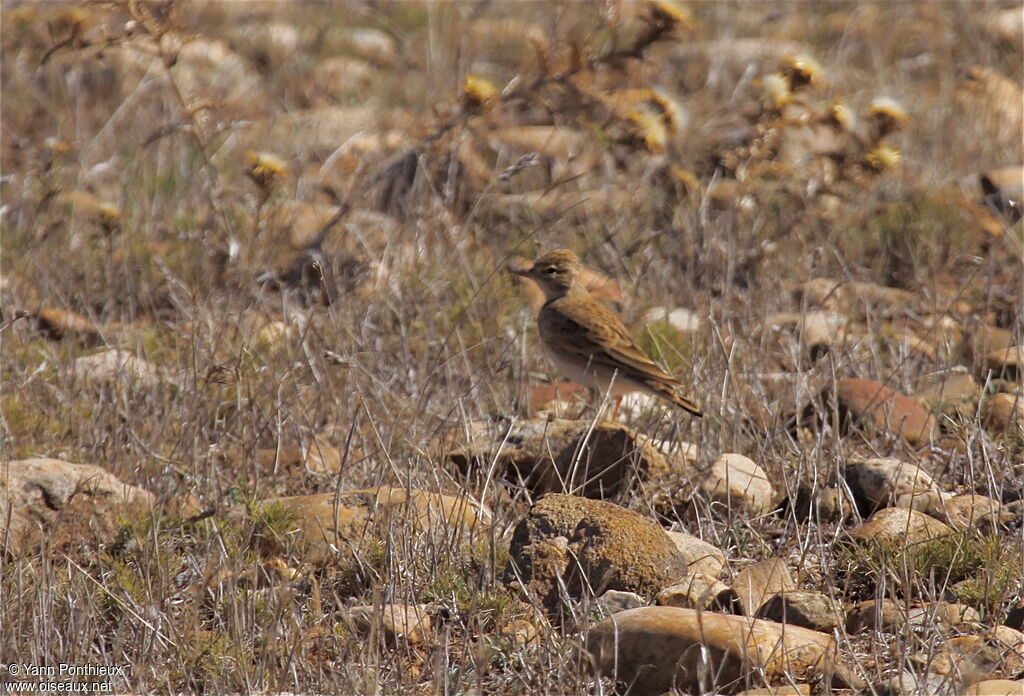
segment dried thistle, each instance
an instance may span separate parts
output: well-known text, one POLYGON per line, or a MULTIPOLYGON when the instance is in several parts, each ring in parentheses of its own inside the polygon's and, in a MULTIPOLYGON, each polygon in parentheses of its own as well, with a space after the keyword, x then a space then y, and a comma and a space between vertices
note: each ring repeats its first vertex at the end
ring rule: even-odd
POLYGON ((245 155, 247 166, 246 175, 257 184, 262 191, 267 192, 287 174, 287 167, 284 161, 274 154, 267 152, 261 152, 247 151, 245 155))
POLYGON ((72 147, 69 143, 54 136, 50 136, 43 141, 43 145, 52 155, 57 156, 68 154, 72 151, 72 147))
POLYGON ((641 139, 648 150, 657 155, 666 151, 670 134, 665 122, 661 116, 646 109, 636 109, 628 113, 627 117, 636 131, 636 135, 641 139))
POLYGON ((651 0, 650 4, 653 18, 660 23, 678 26, 685 29, 692 29, 696 27, 698 23, 690 11, 684 4, 671 0, 651 0))
POLYGON ((853 132, 856 127, 856 120, 852 111, 844 104, 841 101, 837 100, 830 105, 825 121, 835 126, 840 130, 846 132, 853 132))
POLYGON ((824 71, 819 63, 809 56, 808 55, 787 56, 783 58, 783 74, 787 77, 791 91, 796 92, 808 86, 818 87, 823 86, 826 82, 824 71))
POLYGON ((865 155, 865 159, 868 165, 876 171, 880 172, 894 169, 899 167, 902 157, 900 151, 883 143, 879 143, 865 155))
POLYGON ((499 90, 490 80, 478 75, 468 74, 465 79, 462 92, 462 105, 464 110, 468 111, 480 109, 494 100, 499 96, 499 90))
POLYGON ((769 105, 776 110, 780 110, 792 102, 793 96, 787 76, 781 73, 773 73, 760 79, 760 84, 763 94, 769 105))
POLYGON ((890 98, 880 97, 872 101, 869 110, 869 115, 875 128, 876 138, 880 139, 906 126, 910 121, 910 117, 898 102, 890 98))

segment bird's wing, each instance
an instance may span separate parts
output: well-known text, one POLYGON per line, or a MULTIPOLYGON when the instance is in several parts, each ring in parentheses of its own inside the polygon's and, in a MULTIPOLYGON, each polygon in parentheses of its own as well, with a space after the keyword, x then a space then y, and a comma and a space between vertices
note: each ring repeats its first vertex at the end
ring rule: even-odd
POLYGON ((596 302, 583 305, 566 303, 560 306, 557 302, 545 307, 546 315, 543 322, 546 326, 545 337, 549 344, 562 351, 575 353, 595 365, 617 370, 624 376, 641 383, 652 380, 674 386, 680 386, 676 380, 654 363, 634 341, 616 314, 596 302))

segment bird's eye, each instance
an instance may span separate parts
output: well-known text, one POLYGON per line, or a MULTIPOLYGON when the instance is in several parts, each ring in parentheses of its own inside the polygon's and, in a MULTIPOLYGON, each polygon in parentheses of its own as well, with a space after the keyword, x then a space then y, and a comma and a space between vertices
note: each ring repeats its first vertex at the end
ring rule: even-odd
POLYGON ((557 269, 554 266, 550 266, 545 269, 545 273, 549 275, 551 275, 555 274, 557 269))

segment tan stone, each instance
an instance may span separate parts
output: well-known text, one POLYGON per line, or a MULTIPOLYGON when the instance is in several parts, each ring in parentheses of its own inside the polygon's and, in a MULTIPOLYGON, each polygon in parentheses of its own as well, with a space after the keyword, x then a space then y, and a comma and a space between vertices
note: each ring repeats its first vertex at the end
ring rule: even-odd
POLYGON ((747 616, 754 616, 765 602, 774 595, 796 589, 797 585, 784 559, 780 558, 771 558, 746 566, 737 574, 732 587, 737 596, 742 613, 747 616))
POLYGON ((911 656, 912 661, 928 668, 932 672, 968 682, 977 681, 986 677, 1006 677, 1015 675, 1024 669, 1024 634, 1005 626, 999 626, 982 635, 971 635, 952 638, 943 642, 935 652, 911 656))
POLYGON ((798 685, 788 685, 750 689, 738 692, 737 696, 810 696, 811 692, 811 686, 807 684, 800 684, 798 685))
POLYGON ((712 577, 718 576, 726 562, 726 557, 723 551, 717 547, 694 536, 680 532, 668 531, 667 534, 686 560, 691 573, 699 572, 712 577))
POLYGON ((850 534, 853 538, 862 542, 874 542, 912 544, 930 540, 952 534, 954 530, 944 523, 925 514, 908 508, 885 508, 875 513, 865 522, 851 530, 850 534))
POLYGON ((655 597, 657 605, 700 609, 707 609, 711 608, 726 609, 735 595, 730 588, 713 576, 709 576, 699 571, 688 574, 681 582, 663 588, 655 597))
POLYGON ((425 643, 432 633, 432 621, 424 606, 397 604, 385 604, 377 606, 353 606, 343 613, 357 632, 365 634, 382 633, 388 641, 404 640, 414 644, 425 643))
POLYGON ((986 399, 983 403, 981 412, 982 422, 987 429, 995 433, 1019 431, 1024 428, 1024 395, 1007 393, 998 393, 986 399))
POLYGON ((614 504, 561 494, 552 494, 540 500, 516 527, 509 549, 509 562, 504 574, 504 582, 513 587, 521 587, 551 613, 560 612, 566 591, 571 598, 580 598, 585 592, 599 595, 611 589, 633 592, 648 598, 660 589, 685 577, 687 570, 686 560, 662 528, 652 520, 614 504))
POLYGON ((919 465, 903 462, 895 458, 874 459, 851 460, 844 466, 843 475, 860 509, 866 512, 893 505, 922 510, 930 510, 942 496, 931 475, 919 465))
POLYGON ((946 498, 929 513, 956 529, 965 530, 979 526, 995 527, 1012 522, 1014 515, 1000 502, 990 497, 974 494, 964 494, 946 498))
POLYGON ((873 430, 886 432, 901 436, 910 444, 918 444, 929 441, 934 435, 937 427, 934 417, 919 403, 885 385, 868 380, 848 378, 838 380, 835 387, 836 397, 842 410, 852 415, 857 421, 873 430))
POLYGON ((649 439, 619 423, 555 419, 520 420, 510 426, 496 427, 489 423, 474 423, 469 444, 450 452, 447 457, 464 473, 482 468, 489 472, 495 465, 506 479, 521 483, 536 495, 554 492, 568 492, 596 498, 614 495, 638 479, 670 471, 668 460, 649 439))
POLYGON ((1000 350, 995 350, 985 355, 984 361, 986 367, 998 376, 1002 376, 1010 380, 1016 379, 1021 373, 1021 365, 1024 360, 1024 346, 1014 345, 1000 350))
POLYGON ((34 316, 38 329, 53 340, 61 340, 65 338, 74 338, 86 345, 98 345, 104 342, 103 334, 104 329, 85 317, 71 311, 52 308, 41 308, 34 316))
POLYGON ((966 368, 958 366, 945 371, 926 376, 919 381, 913 398, 930 410, 948 415, 968 416, 972 414, 980 396, 981 388, 966 368))
POLYGON ((714 501, 726 506, 732 511, 744 511, 753 515, 759 515, 768 511, 774 502, 775 492, 764 470, 750 459, 740 454, 727 453, 720 456, 703 475, 700 487, 714 501))
POLYGON ((1024 696, 1024 680, 987 679, 975 683, 968 686, 961 692, 962 696, 1024 696))
POLYGON ((119 383, 128 382, 140 387, 154 387, 162 381, 160 370, 151 363, 128 351, 112 348, 75 359, 74 368, 77 377, 90 384, 119 383))
MULTIPOLYGON (((466 498, 436 494, 418 490, 382 486, 374 488, 341 492, 274 498, 261 501, 261 509, 266 510, 270 506, 280 506, 291 514, 290 530, 298 532, 295 542, 307 561, 316 564, 326 562, 340 551, 356 552, 370 542, 384 538, 390 529, 405 526, 411 532, 425 533, 443 530, 445 534, 473 532, 491 523, 491 514, 488 509, 466 498)), ((275 553, 281 553, 289 543, 288 539, 265 539, 275 553)))
POLYGON ((593 657, 599 673, 630 684, 637 693, 661 693, 674 687, 686 691, 731 693, 743 688, 802 679, 810 673, 830 673, 836 646, 830 636, 798 627, 744 617, 675 607, 646 607, 617 613, 590 629, 586 647, 593 657))
POLYGON ((826 595, 817 592, 789 590, 774 595, 767 599, 757 611, 757 617, 777 622, 803 627, 822 632, 829 633, 840 624, 840 612, 834 601, 826 595))
POLYGON ((0 551, 15 555, 22 554, 44 542, 59 543, 71 539, 87 542, 95 539, 106 540, 115 530, 120 516, 142 513, 154 504, 154 496, 146 490, 124 483, 101 467, 88 464, 78 464, 51 458, 34 458, 0 463, 0 551))

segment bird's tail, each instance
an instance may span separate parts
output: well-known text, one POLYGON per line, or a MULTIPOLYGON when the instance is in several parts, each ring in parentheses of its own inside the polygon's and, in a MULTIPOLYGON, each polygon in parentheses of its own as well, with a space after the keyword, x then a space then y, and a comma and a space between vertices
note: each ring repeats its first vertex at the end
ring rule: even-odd
POLYGON ((683 394, 680 387, 662 382, 652 381, 647 383, 657 394, 693 415, 697 417, 703 417, 703 414, 699 406, 691 399, 683 394))

